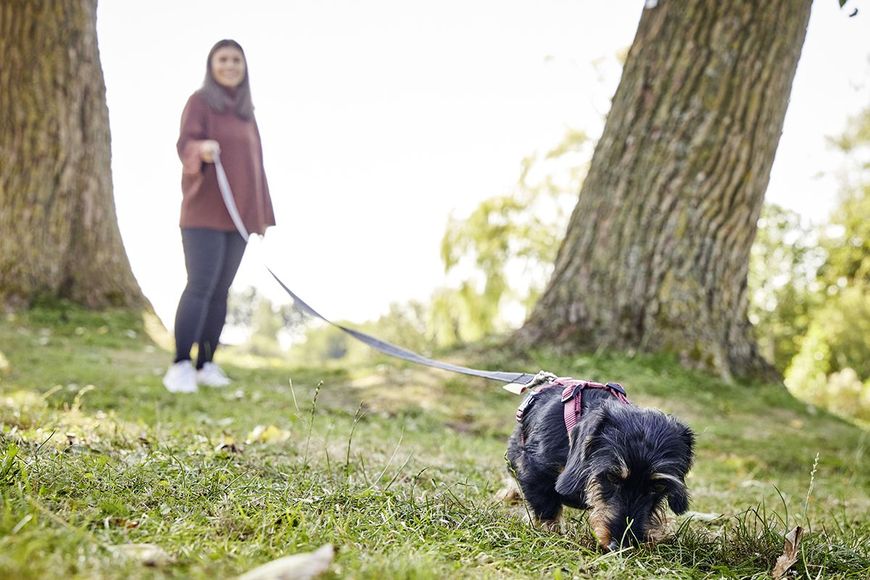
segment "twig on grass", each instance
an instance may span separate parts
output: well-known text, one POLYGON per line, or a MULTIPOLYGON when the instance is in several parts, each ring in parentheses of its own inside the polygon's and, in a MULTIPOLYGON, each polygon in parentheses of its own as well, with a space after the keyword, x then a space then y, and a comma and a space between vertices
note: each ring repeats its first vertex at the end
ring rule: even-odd
POLYGON ((305 452, 303 460, 303 467, 307 468, 308 466, 310 443, 313 430, 313 424, 317 406, 317 402, 319 394, 323 381, 321 380, 317 385, 313 396, 308 429, 305 452))

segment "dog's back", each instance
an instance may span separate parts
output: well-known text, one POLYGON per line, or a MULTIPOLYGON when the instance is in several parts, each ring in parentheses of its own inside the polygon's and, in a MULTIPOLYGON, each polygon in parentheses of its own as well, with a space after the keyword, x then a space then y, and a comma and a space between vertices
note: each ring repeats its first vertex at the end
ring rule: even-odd
MULTIPOLYGON (((552 505, 556 480, 566 465, 570 446, 569 437, 564 420, 564 408, 561 397, 561 388, 546 388, 536 393, 532 404, 525 409, 522 420, 518 422, 509 440, 507 457, 513 472, 527 500, 541 519, 549 519, 546 514, 552 514, 552 518, 558 518, 561 506, 552 505), (536 505, 542 505, 543 513, 538 511, 536 505)), ((608 392, 600 389, 588 389, 583 392, 579 425, 586 421, 590 411, 613 398, 608 392)), ((584 510, 587 506, 580 495, 572 496, 562 496, 559 503, 584 510)))

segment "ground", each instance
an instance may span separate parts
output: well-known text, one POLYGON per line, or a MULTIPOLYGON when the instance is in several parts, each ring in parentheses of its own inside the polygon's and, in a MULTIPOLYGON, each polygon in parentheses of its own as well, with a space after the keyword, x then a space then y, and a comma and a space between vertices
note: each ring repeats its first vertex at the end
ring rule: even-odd
POLYGON ((207 389, 193 395, 171 395, 159 383, 170 358, 161 333, 147 330, 138 316, 52 308, 4 316, 0 328, 0 577, 30 578, 231 577, 276 558, 333 543, 339 552, 326 577, 380 578, 767 577, 783 547, 783 535, 797 524, 807 529, 792 575, 867 578, 870 570, 870 462, 864 458, 869 433, 792 398, 780 384, 731 384, 683 369, 670 359, 607 355, 560 357, 534 352, 524 360, 505 360, 495 350, 476 356, 451 353, 452 360, 503 370, 550 370, 559 374, 625 384, 634 403, 670 411, 692 426, 697 435, 697 460, 688 480, 693 496, 692 513, 673 522, 674 535, 658 546, 605 555, 597 547, 582 512, 569 510, 561 535, 541 530, 527 523, 523 509, 494 499, 506 474, 504 452, 519 399, 490 382, 384 360, 352 368, 289 368, 279 360, 254 359, 226 349, 220 359, 236 383, 227 389, 207 389), (143 542, 161 547, 166 559, 150 567, 120 547, 143 542))

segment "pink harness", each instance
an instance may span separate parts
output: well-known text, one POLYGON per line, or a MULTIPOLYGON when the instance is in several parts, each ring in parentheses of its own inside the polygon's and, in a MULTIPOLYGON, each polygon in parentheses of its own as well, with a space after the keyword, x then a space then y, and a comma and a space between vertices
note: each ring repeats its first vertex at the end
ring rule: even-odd
MULTIPOLYGON (((534 388, 530 394, 523 400, 516 413, 517 422, 522 422, 524 414, 531 406, 539 393, 545 389, 556 387, 562 388, 561 401, 563 405, 563 415, 566 428, 570 441, 572 429, 577 425, 582 413, 582 395, 584 390, 591 388, 605 390, 622 403, 631 404, 623 387, 617 383, 611 383, 603 384, 590 381, 574 379, 569 377, 561 377, 534 388)), ((524 437, 521 436, 521 444, 525 444, 524 437)))

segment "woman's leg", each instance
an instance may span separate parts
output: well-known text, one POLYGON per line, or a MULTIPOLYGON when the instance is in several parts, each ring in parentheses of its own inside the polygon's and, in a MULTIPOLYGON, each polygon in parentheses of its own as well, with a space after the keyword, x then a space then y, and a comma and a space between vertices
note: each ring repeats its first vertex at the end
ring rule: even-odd
POLYGON ((236 232, 223 233, 224 239, 224 248, 223 259, 220 272, 208 305, 208 312, 203 325, 200 339, 196 368, 201 369, 206 362, 211 362, 218 347, 221 333, 224 326, 227 312, 228 291, 236 275, 246 247, 246 241, 236 232))
POLYGON ((200 228, 183 228, 182 237, 187 273, 187 284, 180 300, 175 321, 176 355, 175 362, 190 360, 190 352, 194 342, 200 342, 212 297, 220 281, 226 252, 226 238, 224 232, 200 228))

